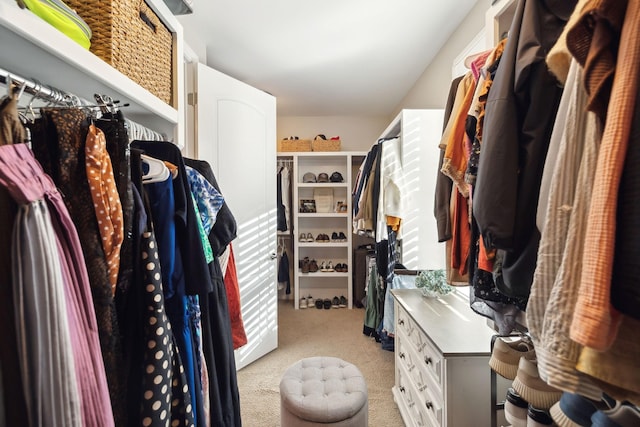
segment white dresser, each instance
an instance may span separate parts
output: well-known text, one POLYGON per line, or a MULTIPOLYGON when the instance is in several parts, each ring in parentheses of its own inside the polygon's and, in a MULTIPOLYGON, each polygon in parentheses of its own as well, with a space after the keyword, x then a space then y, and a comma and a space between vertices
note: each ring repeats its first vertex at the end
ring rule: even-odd
POLYGON ((489 365, 491 339, 495 332, 487 326, 486 319, 471 310, 465 296, 456 292, 441 298, 424 298, 418 289, 399 289, 393 291, 395 310, 395 384, 393 394, 406 426, 478 427, 491 426, 491 371, 489 365))

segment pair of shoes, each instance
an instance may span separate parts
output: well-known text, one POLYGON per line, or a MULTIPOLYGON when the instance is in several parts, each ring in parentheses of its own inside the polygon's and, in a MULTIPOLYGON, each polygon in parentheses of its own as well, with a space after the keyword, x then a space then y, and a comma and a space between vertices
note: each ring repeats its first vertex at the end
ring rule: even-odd
POLYGON ((314 239, 312 234, 310 233, 301 233, 299 239, 300 242, 314 242, 314 239))
POLYGON ((330 309, 332 305, 332 301, 327 298, 326 297, 323 301, 323 308, 326 309, 330 309))
POLYGON ((343 232, 339 232, 339 233, 334 231, 332 234, 331 239, 332 241, 337 242, 346 242, 347 240, 346 236, 343 232))
POLYGON ((315 302, 315 307, 318 309, 322 309, 323 307, 323 300, 321 299, 316 299, 315 302))
POLYGON ((504 405, 504 413, 506 421, 513 427, 526 427, 549 426, 554 425, 548 410, 536 408, 521 397, 513 388, 509 388, 506 397, 504 405))
POLYGON ((289 137, 285 137, 284 140, 299 140, 298 136, 291 136, 289 137))
POLYGON ((334 296, 332 300, 332 308, 337 309, 339 308, 340 302, 339 298, 336 296, 334 296))
POLYGON ((490 367, 498 374, 510 380, 514 380, 517 374, 519 361, 522 357, 529 359, 535 358, 535 351, 531 344, 521 339, 511 340, 498 336, 494 342, 492 353, 489 362, 490 367))
POLYGON ((348 268, 346 264, 338 263, 337 265, 336 263, 335 270, 336 272, 340 272, 344 273, 348 272, 348 268))
POLYGON ((323 134, 319 134, 314 137, 314 140, 325 140, 327 139, 325 135, 323 134))
POLYGON ((599 402, 577 394, 567 392, 563 392, 560 400, 553 405, 550 409, 550 414, 554 421, 560 426, 590 426, 592 423, 592 416, 598 411, 609 411, 616 405, 616 401, 605 394, 599 402))
POLYGON ((323 260, 320 265, 320 271, 323 272, 334 272, 335 270, 331 261, 328 261, 325 265, 325 263, 323 260))
POLYGON ((513 389, 525 400, 536 409, 548 410, 552 406, 559 401, 562 394, 561 391, 549 385, 539 377, 537 365, 537 360, 532 360, 522 357, 519 362, 517 373, 512 385, 513 389))
POLYGON ((321 233, 322 234, 318 234, 315 240, 318 243, 325 243, 330 242, 329 236, 321 233))
POLYGON ((301 262, 301 269, 302 273, 306 273, 305 274, 310 272, 310 261, 308 257, 305 257, 301 262))
POLYGON ((309 261, 309 273, 314 273, 318 272, 319 268, 317 263, 315 259, 313 259, 309 261))

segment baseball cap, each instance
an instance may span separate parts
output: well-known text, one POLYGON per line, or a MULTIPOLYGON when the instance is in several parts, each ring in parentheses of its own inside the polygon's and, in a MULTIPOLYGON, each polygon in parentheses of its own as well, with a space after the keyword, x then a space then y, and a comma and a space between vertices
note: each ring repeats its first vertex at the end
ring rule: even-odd
POLYGON ((320 183, 325 183, 329 182, 329 177, 327 173, 322 173, 318 174, 317 182, 320 183))
POLYGON ((311 173, 312 172, 308 172, 303 175, 303 183, 314 183, 316 182, 316 178, 315 174, 311 173))
POLYGON ((344 181, 343 177, 340 172, 335 171, 337 172, 333 172, 330 178, 330 181, 333 182, 342 182, 344 181))

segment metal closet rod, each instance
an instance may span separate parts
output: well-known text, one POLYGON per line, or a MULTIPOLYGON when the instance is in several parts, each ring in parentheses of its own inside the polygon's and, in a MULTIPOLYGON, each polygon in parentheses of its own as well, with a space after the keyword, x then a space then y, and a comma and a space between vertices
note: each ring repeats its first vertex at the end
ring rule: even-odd
POLYGON ((0 68, 0 82, 9 85, 8 77, 21 85, 21 90, 42 99, 58 103, 62 103, 65 102, 69 104, 77 103, 82 104, 90 104, 89 102, 75 95, 48 85, 25 78, 2 68, 0 68))

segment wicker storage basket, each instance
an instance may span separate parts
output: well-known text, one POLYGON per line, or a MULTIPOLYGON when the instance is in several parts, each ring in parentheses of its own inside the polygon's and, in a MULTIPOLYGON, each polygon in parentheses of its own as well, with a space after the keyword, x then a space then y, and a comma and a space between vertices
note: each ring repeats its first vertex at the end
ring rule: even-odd
POLYGON ((312 151, 341 151, 341 140, 331 140, 315 139, 311 142, 312 146, 312 151))
POLYGON ((312 151, 311 140, 306 139, 290 140, 279 140, 277 146, 277 152, 308 152, 312 151))
POLYGON ((148 5, 142 0, 69 0, 65 2, 85 20, 92 30, 91 51, 103 60, 168 104, 173 106, 173 35, 148 5))

